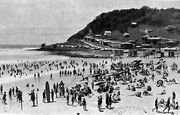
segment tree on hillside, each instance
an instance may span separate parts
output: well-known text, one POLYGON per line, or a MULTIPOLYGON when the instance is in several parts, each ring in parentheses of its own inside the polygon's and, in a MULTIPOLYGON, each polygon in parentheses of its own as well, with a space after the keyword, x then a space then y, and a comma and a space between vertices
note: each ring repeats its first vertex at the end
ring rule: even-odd
POLYGON ((41 46, 41 48, 44 48, 46 45, 46 43, 42 43, 41 46))

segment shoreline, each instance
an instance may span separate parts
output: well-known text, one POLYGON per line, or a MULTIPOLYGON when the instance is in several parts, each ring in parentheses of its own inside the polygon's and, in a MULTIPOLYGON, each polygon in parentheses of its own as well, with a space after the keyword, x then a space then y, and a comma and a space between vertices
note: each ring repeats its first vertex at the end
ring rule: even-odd
POLYGON ((59 51, 55 50, 56 51, 50 50, 37 49, 33 49, 30 51, 46 51, 50 53, 50 55, 59 55, 71 57, 76 58, 95 58, 99 59, 97 58, 104 59, 108 59, 109 57, 109 59, 113 57, 114 56, 108 56, 110 55, 104 56, 106 55, 102 55, 98 54, 100 55, 94 55, 90 53, 92 53, 92 49, 91 52, 90 51, 88 55, 88 51, 89 51, 91 50, 87 50, 87 52, 81 50, 77 51, 68 50, 64 51, 66 50, 59 51), (84 52, 84 56, 83 54, 84 52))

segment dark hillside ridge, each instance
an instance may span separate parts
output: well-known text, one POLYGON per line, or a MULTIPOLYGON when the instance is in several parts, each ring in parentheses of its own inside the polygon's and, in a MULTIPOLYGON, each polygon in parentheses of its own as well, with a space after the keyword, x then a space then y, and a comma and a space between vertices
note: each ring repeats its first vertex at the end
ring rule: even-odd
POLYGON ((137 39, 143 35, 138 31, 143 29, 148 28, 153 30, 153 35, 156 35, 168 38, 180 40, 180 9, 168 8, 170 9, 153 9, 146 6, 143 7, 139 9, 134 9, 114 10, 110 12, 104 13, 103 13, 98 16, 84 28, 84 29, 73 35, 67 40, 67 42, 72 43, 77 43, 86 36, 89 33, 90 29, 93 35, 99 34, 103 34, 105 30, 106 31, 117 31, 120 33, 116 38, 115 36, 115 40, 121 41, 123 39, 122 34, 126 32, 128 32, 132 35, 128 39, 137 39), (171 25, 175 26, 175 31, 168 31, 164 29, 167 25, 171 25), (136 22, 138 25, 138 27, 133 27, 131 26, 132 22, 136 22))

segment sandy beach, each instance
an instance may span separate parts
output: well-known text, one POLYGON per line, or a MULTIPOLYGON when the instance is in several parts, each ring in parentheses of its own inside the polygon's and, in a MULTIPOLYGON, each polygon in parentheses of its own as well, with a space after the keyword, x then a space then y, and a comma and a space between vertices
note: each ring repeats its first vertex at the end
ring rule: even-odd
MULTIPOLYGON (((161 112, 157 112, 151 110, 154 108, 154 102, 156 98, 167 100, 167 98, 172 96, 172 91, 176 92, 176 101, 178 102, 180 101, 179 84, 175 84, 169 85, 165 84, 165 87, 156 87, 156 82, 149 81, 145 86, 149 85, 153 88, 151 92, 152 96, 144 96, 140 97, 132 96, 135 92, 127 90, 127 85, 123 85, 119 83, 115 86, 120 88, 119 90, 121 93, 121 101, 112 104, 112 109, 106 109, 105 104, 105 93, 98 94, 97 90, 92 90, 93 96, 89 97, 90 96, 85 96, 87 103, 87 110, 89 111, 84 111, 83 108, 76 103, 72 106, 66 105, 66 98, 61 97, 55 98, 55 102, 49 103, 43 103, 42 93, 45 87, 46 80, 50 83, 50 88, 53 88, 53 84, 62 81, 64 82, 66 88, 70 88, 81 82, 82 76, 60 76, 59 74, 60 68, 58 69, 52 66, 51 70, 46 70, 47 65, 46 64, 42 66, 37 70, 33 70, 30 72, 26 71, 27 75, 17 76, 16 78, 12 76, 5 75, 1 76, 0 80, 0 84, 2 84, 4 88, 3 90, 8 93, 8 89, 16 86, 23 92, 23 96, 22 111, 21 108, 21 103, 17 102, 14 96, 11 101, 7 95, 7 106, 0 102, 0 113, 3 114, 45 114, 58 114, 60 113, 64 115, 76 115, 78 112, 81 115, 95 115, 93 114, 102 115, 145 115, 164 114, 161 112), (30 97, 28 94, 35 88, 35 92, 38 96, 38 106, 32 108, 32 102, 30 101, 30 97), (98 112, 97 101, 99 95, 102 95, 103 99, 102 107, 104 112, 98 112), (40 78, 34 78, 34 73, 40 72, 40 71, 44 70, 40 78), (166 90, 166 95, 160 95, 158 94, 164 90, 166 90), (29 83, 29 87, 25 87, 27 83, 29 83), (51 72, 53 77, 50 79, 51 72), (38 87, 39 91, 36 90, 38 87), (34 85, 32 88, 32 84, 34 85)), ((115 63, 121 61, 124 63, 129 63, 135 60, 142 60, 143 63, 149 63, 151 59, 156 63, 160 59, 148 58, 131 58, 125 57, 121 59, 116 59, 116 61, 109 59, 82 58, 65 58, 59 59, 55 55, 53 59, 51 56, 48 60, 47 56, 46 58, 31 60, 28 61, 28 65, 31 65, 33 63, 37 63, 43 61, 50 63, 52 62, 57 63, 62 62, 64 67, 67 68, 72 60, 77 64, 76 69, 78 69, 82 72, 84 62, 90 63, 94 63, 99 64, 108 61, 104 68, 99 67, 102 69, 106 69, 110 71, 110 67, 112 63, 115 63), (67 64, 63 63, 65 60, 67 64)), ((170 67, 174 61, 178 65, 180 65, 180 58, 165 58, 164 60, 169 68, 168 69, 169 74, 168 79, 172 78, 176 79, 177 83, 180 83, 180 74, 177 73, 177 71, 172 71, 170 67)), ((89 71, 89 66, 85 66, 85 73, 82 75, 90 78, 89 85, 91 82, 91 77, 89 71)), ((18 64, 26 62, 28 60, 21 60, 20 62, 16 61, 9 63, 7 61, 2 64, 18 64)), ((161 78, 161 76, 154 72, 155 76, 155 81, 161 78)), ((170 111, 174 114, 178 115, 179 110, 172 110, 170 111)), ((141 92, 145 89, 137 89, 136 92, 141 92)), ((67 70, 74 70, 70 66, 67 70)), ((143 77, 142 75, 138 74, 138 77, 143 77)), ((163 108, 160 108, 159 111, 163 111, 163 108)), ((3 95, 0 95, 1 101, 3 95)))

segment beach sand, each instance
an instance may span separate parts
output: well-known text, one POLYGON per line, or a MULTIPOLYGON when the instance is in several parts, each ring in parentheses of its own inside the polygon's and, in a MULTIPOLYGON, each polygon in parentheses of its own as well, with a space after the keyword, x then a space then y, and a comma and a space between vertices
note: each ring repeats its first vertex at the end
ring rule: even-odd
MULTIPOLYGON (((83 78, 80 76, 70 76, 72 77, 65 76, 60 78, 58 71, 52 70, 51 72, 49 71, 42 74, 40 80, 33 78, 33 73, 26 76, 22 76, 21 78, 15 78, 7 76, 0 79, 0 84, 3 84, 4 90, 8 92, 10 87, 18 86, 23 92, 23 110, 21 110, 20 103, 16 102, 15 96, 12 101, 9 100, 7 95, 7 105, 0 103, 0 114, 44 114, 53 114, 72 115, 76 115, 78 112, 81 115, 145 115, 163 114, 161 113, 151 112, 154 107, 154 102, 157 97, 161 99, 167 100, 168 96, 172 96, 172 91, 176 92, 176 101, 180 102, 180 91, 179 93, 180 84, 173 85, 168 85, 164 88, 155 86, 155 83, 149 82, 152 87, 152 96, 143 96, 141 98, 134 96, 129 96, 134 93, 126 89, 128 85, 120 85, 121 97, 121 101, 118 103, 112 103, 113 110, 104 109, 104 112, 99 112, 97 105, 97 99, 99 95, 96 91, 93 91, 94 95, 90 98, 86 96, 87 103, 87 107, 88 111, 84 111, 82 107, 77 105, 77 103, 73 106, 68 106, 66 103, 66 98, 56 98, 55 101, 57 102, 49 103, 42 103, 42 92, 45 86, 45 82, 48 81, 50 84, 51 89, 53 84, 62 81, 65 83, 65 87, 72 87, 77 83, 83 78), (30 93, 32 89, 36 89, 39 88, 39 92, 35 91, 38 95, 38 107, 32 107, 32 102, 30 102, 30 96, 27 94, 30 93), (163 95, 157 95, 164 90, 166 89, 167 94, 162 96, 163 95), (32 84, 34 84, 34 87, 28 87, 30 88, 25 87, 27 83, 32 84), (53 73, 53 81, 49 79, 50 73, 53 73)), ((85 59, 81 58, 72 58, 76 62, 80 64, 82 60, 89 62, 99 63, 103 60, 107 61, 108 63, 105 68, 110 69, 111 59, 101 59, 89 58, 85 59)), ((130 62, 134 60, 140 59, 144 62, 148 62, 152 59, 138 58, 123 58, 116 61, 130 62)), ((180 58, 167 58, 163 60, 166 60, 168 67, 175 61, 180 66, 180 58)), ((180 76, 177 72, 172 72, 169 67, 169 76, 178 80, 180 76)), ((105 106, 105 95, 103 94, 103 109, 105 106)), ((174 114, 178 114, 179 111, 173 110, 174 114)), ((86 70, 85 76, 88 76, 88 70, 86 70)), ((66 61, 70 63, 71 58, 66 61)), ((159 59, 153 59, 156 62, 159 59)), ((138 89, 138 91, 142 91, 142 89, 138 89)), ((0 95, 1 100, 3 95, 0 95)), ((158 75, 156 75, 156 76, 158 80, 158 75)), ((79 67, 82 69, 82 66, 79 67)), ((179 82, 180 83, 180 79, 179 82)))

